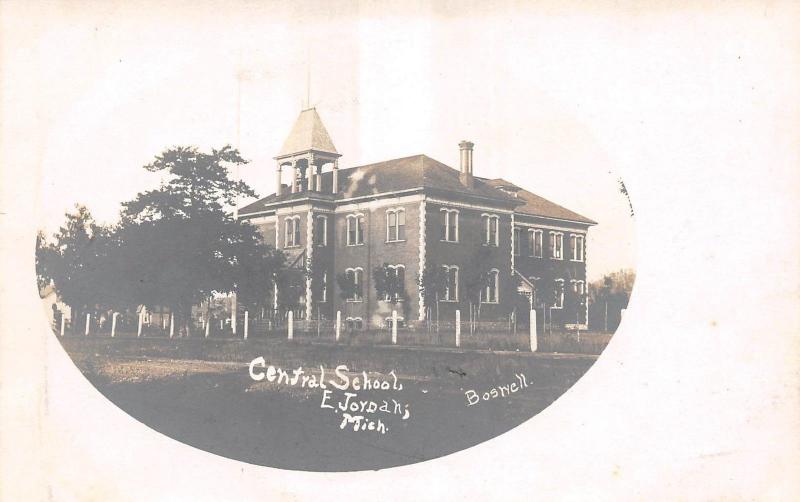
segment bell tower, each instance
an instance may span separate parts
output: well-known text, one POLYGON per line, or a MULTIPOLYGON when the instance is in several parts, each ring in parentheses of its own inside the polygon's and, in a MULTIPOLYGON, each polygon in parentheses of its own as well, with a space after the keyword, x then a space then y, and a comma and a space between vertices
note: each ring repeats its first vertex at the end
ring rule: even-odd
POLYGON ((338 160, 341 155, 337 152, 328 132, 315 108, 311 107, 301 111, 279 153, 275 158, 277 163, 276 178, 276 193, 280 198, 286 189, 282 183, 282 171, 284 167, 289 170, 291 179, 288 187, 289 193, 312 192, 322 193, 322 174, 325 167, 331 165, 332 174, 332 184, 329 188, 330 193, 338 193, 338 160))

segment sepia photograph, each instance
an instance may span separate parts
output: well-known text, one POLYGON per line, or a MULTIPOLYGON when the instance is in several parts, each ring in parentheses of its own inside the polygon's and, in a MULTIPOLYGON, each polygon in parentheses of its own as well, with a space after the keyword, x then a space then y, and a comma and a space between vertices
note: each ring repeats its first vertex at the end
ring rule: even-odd
POLYGON ((0 1, 0 210, 3 281, 0 317, 0 500, 506 500, 794 500, 800 489, 790 474, 800 467, 797 279, 800 104, 800 8, 792 2, 516 2, 264 1, 132 2, 0 1))
MULTIPOLYGON (((167 147, 137 170, 129 159, 147 156, 137 150, 113 160, 126 179, 148 180, 153 186, 118 204, 118 219, 105 222, 92 215, 92 200, 104 214, 111 213, 110 194, 86 190, 105 175, 60 159, 53 169, 69 169, 82 189, 65 191, 53 181, 47 192, 85 196, 82 200, 51 200, 48 207, 68 207, 56 231, 39 231, 36 255, 38 287, 55 336, 81 371, 113 403, 159 432, 207 451, 257 464, 291 469, 332 471, 378 469, 432 459, 479 443, 516 426, 548 406, 581 377, 609 343, 625 312, 635 279, 631 251, 633 210, 623 181, 589 163, 565 166, 528 161, 521 166, 501 164, 506 156, 524 157, 536 131, 521 131, 518 142, 494 141, 517 151, 481 154, 474 141, 459 140, 446 156, 454 168, 423 153, 352 166, 337 148, 317 106, 310 106, 313 63, 310 59, 286 98, 305 95, 304 106, 281 131, 248 131, 250 114, 267 114, 244 93, 251 87, 257 96, 276 85, 267 78, 242 85, 243 71, 223 77, 231 84, 215 100, 237 93, 228 134, 232 144, 254 136, 280 148, 248 155, 229 144, 218 148, 205 144, 167 147), (554 202, 532 192, 541 178, 546 189, 570 199, 554 202), (608 226, 560 205, 570 203, 602 216, 608 226), (565 176, 598 183, 597 188, 562 181, 565 176), (275 190, 262 198, 248 182, 275 190), (268 155, 273 159, 258 163, 244 160, 268 155), (307 433, 327 439, 308 443, 307 433)), ((488 130, 487 126, 454 125, 434 132, 446 139, 463 129, 488 130)), ((355 104, 360 96, 324 82, 317 93, 343 93, 355 104)), ((339 111, 346 116, 364 107, 350 105, 339 111)), ((344 121, 331 130, 349 130, 344 121)), ((493 149, 489 133, 485 150, 493 149)))

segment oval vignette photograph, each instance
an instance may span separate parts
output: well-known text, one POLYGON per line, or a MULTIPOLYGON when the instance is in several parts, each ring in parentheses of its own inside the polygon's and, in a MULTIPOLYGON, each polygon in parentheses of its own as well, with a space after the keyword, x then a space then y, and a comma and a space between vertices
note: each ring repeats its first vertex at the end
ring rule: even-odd
POLYGON ((569 63, 547 65, 542 72, 514 72, 510 61, 534 57, 553 58, 546 46, 518 47, 495 23, 454 45, 448 42, 466 29, 471 18, 431 19, 439 30, 419 32, 423 46, 400 44, 409 26, 387 23, 378 29, 358 28, 358 14, 339 13, 336 26, 317 18, 299 37, 279 37, 268 25, 292 25, 297 19, 255 17, 220 40, 181 24, 181 42, 119 37, 122 25, 97 31, 99 50, 73 62, 85 80, 59 83, 73 100, 57 114, 42 161, 41 214, 36 245, 37 286, 54 336, 86 379, 115 406, 159 433, 196 448, 247 463, 292 470, 333 472, 384 469, 438 458, 490 440, 539 414, 582 378, 610 343, 625 315, 635 279, 634 206, 606 144, 584 122, 568 98, 569 63))

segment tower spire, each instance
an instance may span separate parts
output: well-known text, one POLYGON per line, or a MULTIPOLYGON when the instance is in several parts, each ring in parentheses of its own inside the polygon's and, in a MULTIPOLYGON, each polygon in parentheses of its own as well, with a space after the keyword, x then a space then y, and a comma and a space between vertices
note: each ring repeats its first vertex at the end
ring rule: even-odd
POLYGON ((310 64, 307 60, 307 75, 306 102, 305 109, 307 109, 311 108, 310 103, 310 64))

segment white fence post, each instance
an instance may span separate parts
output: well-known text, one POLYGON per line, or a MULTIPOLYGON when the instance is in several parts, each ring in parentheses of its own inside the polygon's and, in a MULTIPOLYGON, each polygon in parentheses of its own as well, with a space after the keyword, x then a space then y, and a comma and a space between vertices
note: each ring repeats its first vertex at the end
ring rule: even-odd
POLYGON ((205 338, 207 338, 209 337, 210 329, 210 323, 211 325, 210 319, 206 319, 205 322, 205 338))
POLYGON ((249 315, 247 310, 245 310, 244 313, 244 327, 243 334, 244 340, 247 340, 248 336, 248 327, 249 315))
POLYGON ((455 343, 457 348, 459 348, 461 344, 461 318, 460 311, 458 308, 455 313, 455 343))
POLYGON ((112 315, 112 320, 111 337, 115 337, 115 333, 117 320, 117 316, 120 314, 116 312, 115 311, 112 315))
POLYGON ((62 312, 61 316, 60 329, 60 336, 63 337, 64 337, 65 331, 65 317, 66 317, 62 312))
POLYGON ((537 352, 538 348, 537 328, 536 317, 536 310, 531 309, 530 314, 530 346, 532 352, 537 352))
POLYGON ((293 338, 293 311, 289 310, 288 315, 288 340, 292 340, 293 338))
POLYGON ((143 311, 140 311, 138 318, 138 322, 137 337, 141 337, 142 331, 143 315, 143 311))
POLYGON ((237 321, 237 298, 235 292, 231 297, 231 316, 230 320, 231 322, 232 334, 235 336, 237 333, 237 325, 236 327, 237 321))
POLYGON ((340 338, 341 324, 341 311, 337 310, 336 316, 335 333, 335 340, 338 342, 340 338))
POLYGON ((397 311, 393 309, 392 314, 392 344, 395 345, 397 344, 397 311))
POLYGON ((85 335, 86 336, 88 336, 90 331, 90 326, 91 314, 87 312, 86 316, 85 335))
POLYGON ((170 316, 170 330, 169 337, 172 338, 173 338, 174 334, 174 313, 171 313, 170 316))

